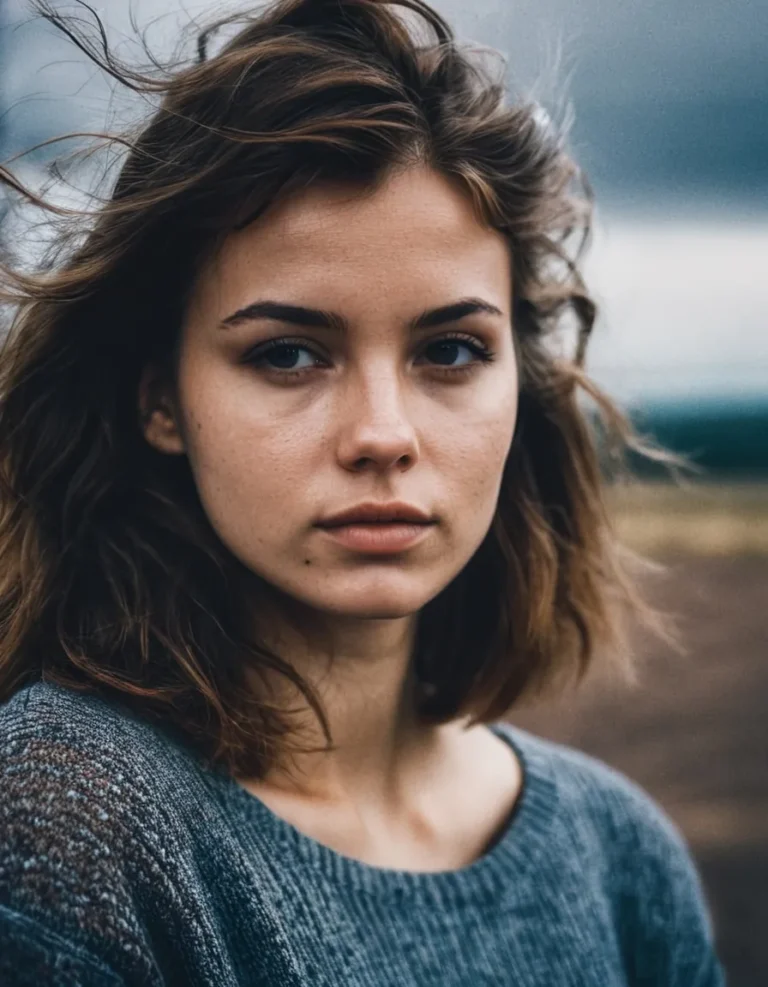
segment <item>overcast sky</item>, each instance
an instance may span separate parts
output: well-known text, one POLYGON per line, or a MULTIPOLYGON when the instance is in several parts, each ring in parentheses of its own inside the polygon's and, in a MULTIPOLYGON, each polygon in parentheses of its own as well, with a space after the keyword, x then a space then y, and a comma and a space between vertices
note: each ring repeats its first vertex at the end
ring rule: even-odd
MULTIPOLYGON (((554 100, 552 78, 559 78, 559 91, 569 93, 577 116, 572 140, 599 191, 625 200, 650 194, 765 199, 768 140, 768 2, 751 0, 508 0, 437 0, 435 5, 447 15, 460 37, 495 46, 508 56, 510 85, 524 89, 544 74, 544 96, 554 100)), ((29 0, 5 0, 6 19, 12 27, 6 34, 0 75, 6 103, 6 140, 17 147, 82 122, 103 123, 106 97, 103 83, 64 40, 38 21, 30 23, 29 0)), ((188 14, 203 15, 244 5, 206 0, 132 0, 140 24, 156 23, 149 36, 162 51, 188 14)), ((127 0, 95 3, 116 39, 130 35, 127 0)), ((70 0, 61 0, 61 9, 75 9, 70 0)))

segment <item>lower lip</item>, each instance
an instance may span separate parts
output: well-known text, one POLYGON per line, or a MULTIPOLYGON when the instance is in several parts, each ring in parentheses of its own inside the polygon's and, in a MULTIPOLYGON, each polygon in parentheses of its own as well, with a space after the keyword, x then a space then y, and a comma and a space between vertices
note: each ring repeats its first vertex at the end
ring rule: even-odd
POLYGON ((400 551, 409 548, 424 538, 433 527, 432 523, 417 524, 401 523, 372 523, 368 524, 352 524, 320 528, 333 539, 346 547, 370 553, 386 554, 400 551))

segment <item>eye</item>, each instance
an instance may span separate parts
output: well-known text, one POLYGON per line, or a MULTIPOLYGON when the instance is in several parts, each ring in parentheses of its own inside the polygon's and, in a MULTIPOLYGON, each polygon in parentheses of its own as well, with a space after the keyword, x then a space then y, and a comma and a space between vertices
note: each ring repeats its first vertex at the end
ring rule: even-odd
POLYGON ((438 368, 449 372, 466 370, 474 368, 478 363, 487 363, 492 361, 494 357, 490 350, 476 338, 459 334, 454 334, 434 340, 427 344, 423 352, 428 355, 429 359, 435 362, 438 368), (462 359, 462 351, 469 354, 469 359, 462 359))
POLYGON ((297 340, 287 339, 272 339, 252 350, 245 356, 244 362, 257 366, 284 376, 294 374, 298 374, 316 367, 321 358, 308 347, 297 340), (306 355, 302 362, 302 354, 306 355))

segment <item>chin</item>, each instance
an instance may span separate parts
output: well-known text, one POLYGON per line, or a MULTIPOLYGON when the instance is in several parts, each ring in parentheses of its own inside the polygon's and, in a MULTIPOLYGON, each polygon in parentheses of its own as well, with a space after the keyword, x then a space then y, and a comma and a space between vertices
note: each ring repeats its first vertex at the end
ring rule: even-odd
POLYGON ((371 594, 362 592, 357 594, 350 593, 337 597, 330 595, 306 601, 313 609, 342 617, 364 619, 395 619, 407 617, 419 611, 428 600, 422 595, 399 593, 385 593, 371 594))
POLYGON ((318 611, 350 618, 371 619, 396 619, 411 615, 422 609, 445 586, 442 581, 409 578, 393 573, 394 578, 389 579, 379 573, 376 578, 368 580, 361 575, 350 585, 349 580, 340 580, 338 586, 333 585, 334 580, 329 575, 323 582, 322 591, 296 595, 307 605, 318 611))
POLYGON ((349 619, 370 620, 386 620, 401 619, 417 613, 421 608, 422 604, 410 606, 382 601, 355 604, 354 601, 346 601, 337 605, 320 606, 316 608, 326 613, 349 619))

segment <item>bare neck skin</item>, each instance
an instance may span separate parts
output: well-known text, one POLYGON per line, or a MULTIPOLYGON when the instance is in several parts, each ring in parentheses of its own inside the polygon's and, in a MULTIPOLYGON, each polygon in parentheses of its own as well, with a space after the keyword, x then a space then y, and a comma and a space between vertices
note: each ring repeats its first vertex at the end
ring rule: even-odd
MULTIPOLYGON (((328 718, 335 750, 287 756, 274 766, 265 780, 271 785, 326 800, 341 801, 363 797, 382 806, 401 795, 409 772, 423 767, 439 736, 439 730, 421 728, 414 713, 414 683, 410 670, 417 615, 388 619, 358 619, 335 615, 307 615, 306 621, 275 619, 274 611, 269 623, 268 644, 288 659, 297 672, 318 691, 328 718)), ((302 744, 319 747, 326 742, 315 716, 309 711, 299 719, 302 744)))
MULTIPOLYGON (((415 716, 414 687, 410 658, 417 617, 375 620, 326 619, 322 643, 333 650, 314 651, 308 634, 299 634, 285 623, 270 641, 318 691, 325 708, 336 750, 287 756, 261 780, 240 779, 241 784, 300 830, 341 852, 376 865, 418 870, 452 869, 468 865, 490 847, 506 824, 520 791, 520 767, 507 745, 481 726, 465 730, 462 721, 438 727, 422 727, 415 716)), ((325 743, 314 715, 306 714, 302 739, 309 747, 325 743)))

